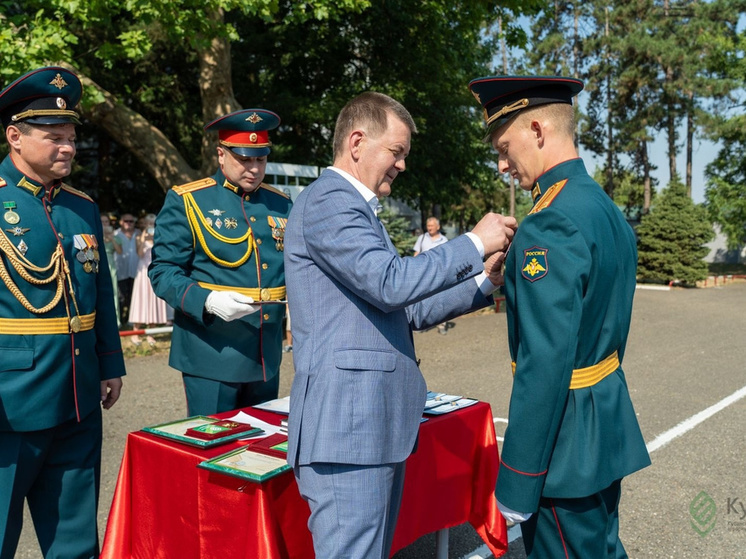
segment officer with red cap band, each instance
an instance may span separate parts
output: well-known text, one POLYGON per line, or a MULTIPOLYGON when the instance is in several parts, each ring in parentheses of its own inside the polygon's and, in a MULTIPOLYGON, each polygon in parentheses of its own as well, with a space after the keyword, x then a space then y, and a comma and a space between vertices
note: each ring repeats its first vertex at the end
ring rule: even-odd
POLYGON ((188 415, 207 415, 257 404, 278 397, 283 333, 282 323, 285 311, 284 232, 291 205, 290 197, 263 182, 271 144, 268 133, 281 123, 276 113, 262 109, 244 109, 221 117, 205 126, 205 131, 218 133, 219 144, 217 148, 219 168, 214 176, 171 188, 157 219, 152 262, 149 273, 155 292, 175 309, 169 364, 182 373, 187 400, 188 415))

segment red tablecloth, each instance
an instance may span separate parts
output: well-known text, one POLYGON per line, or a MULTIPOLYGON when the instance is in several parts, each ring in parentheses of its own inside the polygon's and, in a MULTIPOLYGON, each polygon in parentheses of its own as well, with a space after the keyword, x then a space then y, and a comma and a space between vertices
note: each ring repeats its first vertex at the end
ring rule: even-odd
MULTIPOLYGON (((306 526, 310 510, 299 494, 291 470, 260 484, 197 468, 198 463, 240 446, 238 442, 205 450, 187 446, 141 432, 129 433, 109 517, 101 557, 105 559, 204 559, 229 557, 233 559, 301 559, 313 557, 312 538, 306 526)), ((444 416, 433 417, 421 425, 418 449, 407 461, 403 500, 393 543, 392 554, 428 533, 470 522, 497 558, 507 550, 507 529, 493 497, 499 461, 491 409, 487 403, 481 403, 444 416)), ((245 411, 270 423, 280 423, 279 415, 250 408, 245 411)))

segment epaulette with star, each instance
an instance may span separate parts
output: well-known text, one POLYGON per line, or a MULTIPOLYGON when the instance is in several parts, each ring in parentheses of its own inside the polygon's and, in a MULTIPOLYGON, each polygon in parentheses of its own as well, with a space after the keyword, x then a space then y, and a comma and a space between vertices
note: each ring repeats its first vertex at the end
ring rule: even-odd
POLYGON ((265 183, 261 183, 259 188, 264 188, 264 189, 276 194, 282 196, 287 199, 291 199, 289 195, 283 192, 278 189, 271 186, 265 183))
POLYGON ((534 214, 550 206, 556 197, 561 191, 567 183, 569 179, 564 179, 549 187, 545 193, 539 201, 528 214, 534 214))
POLYGON ((72 194, 89 201, 92 203, 95 203, 94 199, 84 192, 74 188, 64 183, 61 184, 61 189, 72 194))
POLYGON ((215 185, 216 181, 211 178, 206 178, 198 180, 192 182, 180 185, 176 185, 172 187, 172 190, 178 194, 179 196, 215 185))

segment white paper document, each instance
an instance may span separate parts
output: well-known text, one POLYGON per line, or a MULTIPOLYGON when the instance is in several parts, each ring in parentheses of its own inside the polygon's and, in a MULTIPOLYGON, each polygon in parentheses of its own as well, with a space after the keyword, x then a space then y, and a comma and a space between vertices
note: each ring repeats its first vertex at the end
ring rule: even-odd
POLYGON ((226 418, 237 422, 250 424, 254 427, 262 429, 264 432, 253 437, 242 438, 241 440, 245 440, 249 438, 255 438, 268 436, 274 434, 281 433, 281 426, 270 424, 244 412, 241 411, 232 417, 226 418))

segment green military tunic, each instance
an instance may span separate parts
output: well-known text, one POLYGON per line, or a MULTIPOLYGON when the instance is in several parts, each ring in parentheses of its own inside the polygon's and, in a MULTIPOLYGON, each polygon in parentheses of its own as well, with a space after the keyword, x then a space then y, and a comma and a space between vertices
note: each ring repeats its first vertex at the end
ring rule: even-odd
POLYGON ((288 196, 265 184, 250 194, 231 184, 219 170, 213 177, 174 187, 168 192, 163 208, 157 217, 152 262, 149 273, 155 293, 174 308, 174 325, 169 363, 174 368, 190 375, 223 382, 242 383, 270 380, 279 374, 285 305, 273 303, 263 305, 260 311, 228 323, 204 311, 206 298, 212 290, 234 290, 248 295, 257 300, 285 300, 285 281, 283 259, 283 236, 291 202, 288 196))
POLYGON ((650 464, 621 367, 629 330, 636 279, 636 241, 632 230, 615 204, 588 174, 581 159, 574 159, 556 166, 537 179, 534 209, 519 226, 506 261, 505 284, 510 349, 515 376, 497 486, 497 500, 513 510, 532 513, 538 509, 540 498, 577 498, 600 492, 619 479, 650 464))
POLYGON ((0 275, 3 283, 0 293, 0 505, 0 557, 12 557, 18 541, 25 499, 33 515, 36 532, 44 554, 50 557, 94 557, 98 552, 97 513, 102 432, 100 382, 125 375, 109 268, 105 252, 99 209, 88 196, 58 181, 50 190, 19 172, 8 155, 0 165, 0 229, 0 275))
POLYGON ((48 192, 39 184, 20 173, 8 155, 0 165, 0 200, 3 206, 0 222, 2 246, 0 250, 0 271, 4 284, 0 292, 0 431, 34 431, 50 428, 72 419, 79 420, 100 407, 100 381, 125 375, 112 288, 98 207, 87 195, 59 182, 48 192), (55 265, 60 265, 59 280, 45 281, 55 275, 55 265), (80 327, 78 332, 71 332, 70 320, 80 327))

